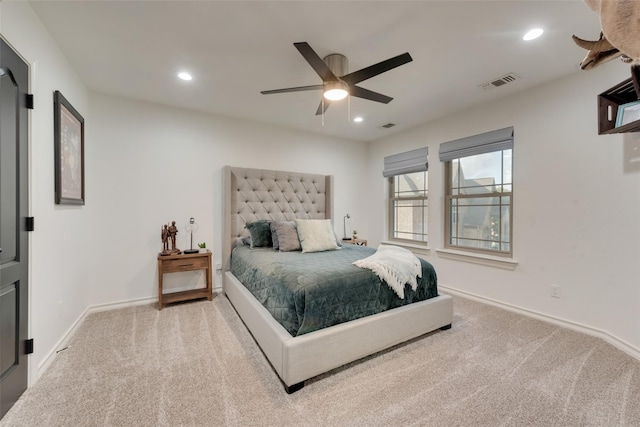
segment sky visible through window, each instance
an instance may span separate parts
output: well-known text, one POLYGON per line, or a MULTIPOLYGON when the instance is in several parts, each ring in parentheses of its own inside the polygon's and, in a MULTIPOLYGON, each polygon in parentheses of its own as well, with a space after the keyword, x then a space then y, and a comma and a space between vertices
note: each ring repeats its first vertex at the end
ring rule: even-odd
POLYGON ((499 151, 461 158, 459 159, 461 167, 464 172, 465 179, 470 180, 474 180, 488 178, 493 178, 495 184, 503 184, 503 166, 500 160, 501 155, 504 162, 504 184, 508 184, 512 183, 512 150, 499 151))

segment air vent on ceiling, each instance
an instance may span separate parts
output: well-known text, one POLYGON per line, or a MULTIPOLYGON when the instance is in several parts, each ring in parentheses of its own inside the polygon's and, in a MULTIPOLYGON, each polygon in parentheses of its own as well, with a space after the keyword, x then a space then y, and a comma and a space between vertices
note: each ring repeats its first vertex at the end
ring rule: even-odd
POLYGON ((479 86, 480 87, 485 90, 489 90, 498 87, 502 86, 520 79, 520 77, 513 73, 510 73, 503 76, 493 80, 485 83, 479 86))
POLYGON ((383 128, 390 128, 395 126, 397 124, 391 123, 387 123, 387 124, 380 126, 383 128))

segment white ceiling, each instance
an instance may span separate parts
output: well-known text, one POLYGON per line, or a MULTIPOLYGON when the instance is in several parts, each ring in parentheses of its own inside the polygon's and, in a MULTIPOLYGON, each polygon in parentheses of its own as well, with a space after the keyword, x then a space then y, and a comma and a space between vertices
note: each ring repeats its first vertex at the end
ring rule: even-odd
POLYGON ((446 1, 223 1, 29 1, 36 13, 88 88, 105 93, 356 140, 368 141, 378 139, 451 113, 535 86, 580 71, 578 65, 585 53, 570 40, 573 33, 584 38, 597 38, 600 29, 598 18, 581 0, 547 1, 446 1), (261 90, 319 84, 321 80, 292 44, 306 40, 320 57, 339 52, 349 58, 349 71, 354 71, 408 51, 414 61, 358 84, 363 87, 395 98, 387 105, 352 97, 351 116, 363 115, 364 123, 348 122, 347 100, 331 106, 325 116, 325 124, 315 112, 320 100, 320 91, 262 95, 261 90), (521 78, 500 88, 484 90, 478 86, 512 72, 521 78), (541 38, 526 43, 522 39, 524 32, 536 26, 546 30, 541 38), (177 80, 176 73, 187 69, 195 78, 190 82, 177 80), (398 124, 390 130, 379 127, 389 122, 398 124))

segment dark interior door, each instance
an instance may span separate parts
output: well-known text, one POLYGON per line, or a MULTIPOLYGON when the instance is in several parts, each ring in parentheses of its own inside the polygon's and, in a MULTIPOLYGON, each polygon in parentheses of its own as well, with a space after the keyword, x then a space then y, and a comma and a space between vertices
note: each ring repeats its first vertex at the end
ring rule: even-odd
POLYGON ((5 41, 0 38, 0 249, 0 419, 7 412, 27 387, 28 377, 27 358, 25 344, 27 339, 28 277, 28 240, 26 228, 26 217, 28 213, 28 118, 27 107, 28 77, 28 66, 5 41))

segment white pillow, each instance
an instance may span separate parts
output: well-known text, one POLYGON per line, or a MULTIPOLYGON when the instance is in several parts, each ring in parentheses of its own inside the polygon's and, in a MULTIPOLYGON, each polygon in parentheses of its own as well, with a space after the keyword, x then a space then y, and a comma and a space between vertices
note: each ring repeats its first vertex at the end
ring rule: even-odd
POLYGON ((323 251, 340 249, 336 242, 334 231, 330 220, 313 220, 297 219, 295 220, 299 238, 302 249, 302 253, 306 253, 323 251))

